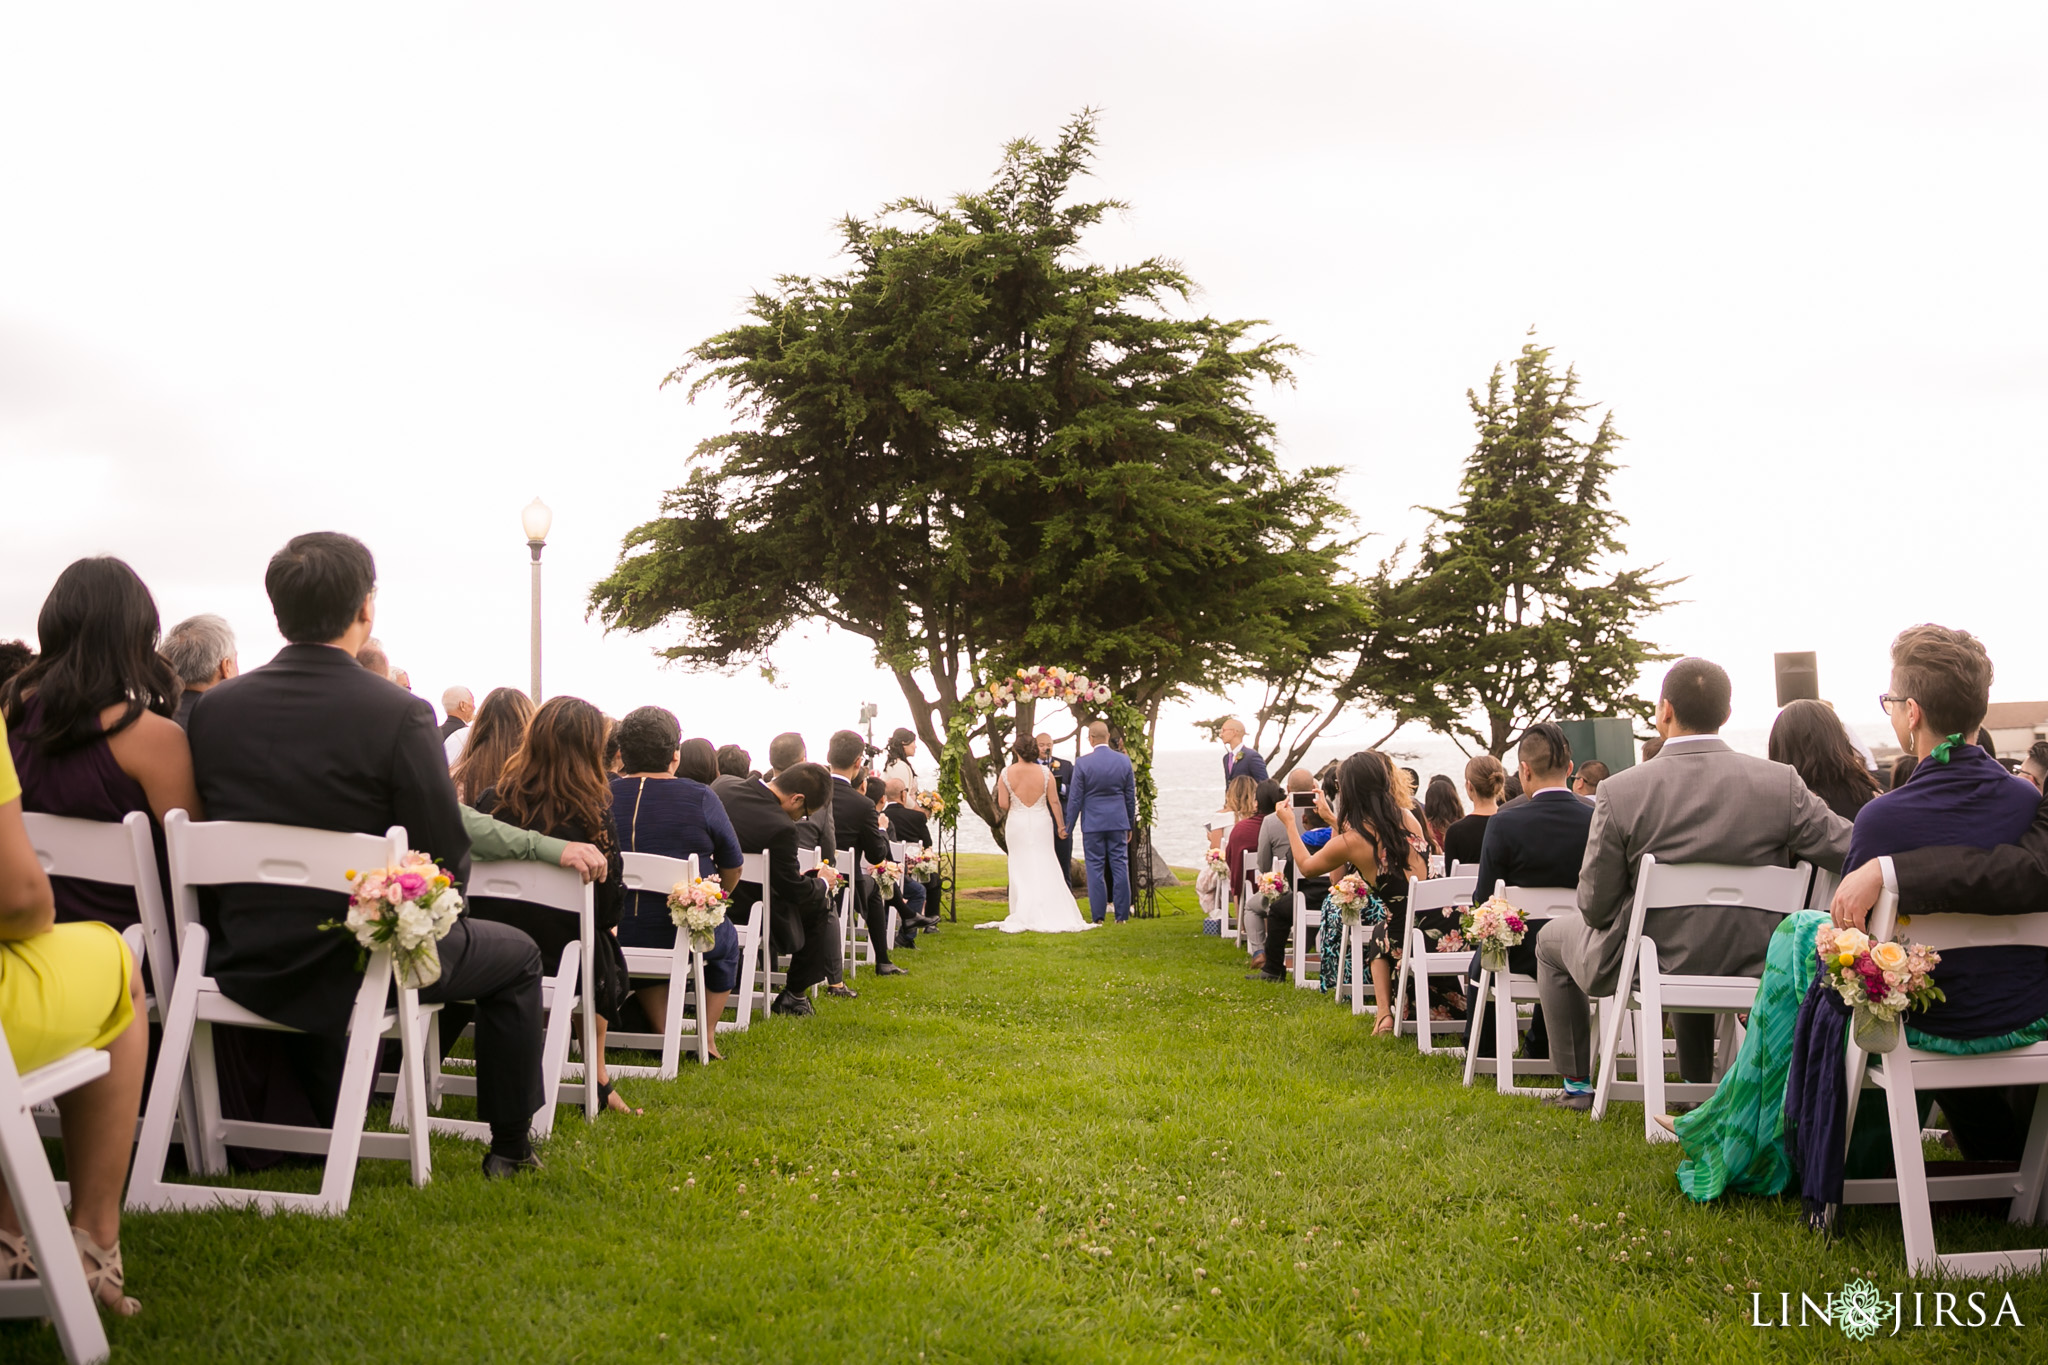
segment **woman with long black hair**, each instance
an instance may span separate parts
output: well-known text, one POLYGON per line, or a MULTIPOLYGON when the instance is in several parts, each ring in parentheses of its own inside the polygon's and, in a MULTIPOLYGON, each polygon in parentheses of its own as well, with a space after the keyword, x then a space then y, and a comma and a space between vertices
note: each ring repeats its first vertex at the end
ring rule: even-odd
MULTIPOLYGON (((1402 883, 1404 901, 1406 878, 1426 876, 1426 864, 1414 845, 1412 818, 1398 805, 1392 764, 1377 751, 1364 751, 1347 757, 1337 771, 1338 800, 1333 812, 1319 799, 1318 808, 1333 829, 1329 841, 1313 852, 1305 845, 1292 805, 1282 805, 1275 810, 1286 827, 1295 864, 1302 878, 1328 875, 1340 879, 1347 867, 1376 888, 1361 918, 1361 929, 1367 936, 1376 1010, 1375 1035, 1392 1033, 1395 1025, 1392 1009, 1392 955, 1388 937, 1393 917, 1383 891, 1397 879, 1402 883)), ((1335 904, 1326 898, 1323 913, 1326 926, 1335 914, 1335 904)), ((1324 958, 1327 964, 1331 951, 1326 927, 1324 958)))
MULTIPOLYGON (((162 863, 162 815, 179 807, 203 819, 185 733, 173 719, 182 684, 157 651, 161 622, 151 593, 129 565, 113 556, 77 560, 60 574, 38 614, 39 657, 9 682, 0 698, 25 810, 116 823, 133 811, 147 811, 155 826, 162 863)), ((122 930, 140 919, 132 889, 60 877, 52 879, 58 922, 97 920, 122 930)))
POLYGON ((1864 766, 1835 710, 1822 701, 1806 699, 1793 701, 1781 711, 1772 728, 1768 743, 1768 758, 1795 768, 1808 788, 1828 805, 1834 813, 1853 822, 1861 808, 1880 793, 1876 777, 1864 766))
POLYGON ((914 731, 906 727, 898 727, 892 734, 886 746, 885 762, 881 775, 885 781, 893 779, 903 781, 905 790, 904 804, 913 807, 917 805, 919 790, 917 775, 910 759, 917 753, 918 737, 914 731))

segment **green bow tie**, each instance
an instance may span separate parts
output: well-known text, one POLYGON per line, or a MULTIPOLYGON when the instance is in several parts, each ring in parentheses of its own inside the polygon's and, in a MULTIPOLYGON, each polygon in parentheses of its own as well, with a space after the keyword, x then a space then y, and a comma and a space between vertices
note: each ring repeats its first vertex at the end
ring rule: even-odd
POLYGON ((1951 760, 1953 749, 1964 742, 1964 736, 1958 733, 1949 735, 1932 749, 1928 756, 1931 761, 1946 764, 1951 760))

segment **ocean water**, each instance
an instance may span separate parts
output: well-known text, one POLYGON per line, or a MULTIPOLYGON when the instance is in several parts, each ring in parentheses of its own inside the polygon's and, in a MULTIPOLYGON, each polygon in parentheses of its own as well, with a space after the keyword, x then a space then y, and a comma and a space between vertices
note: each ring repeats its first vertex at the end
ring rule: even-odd
MULTIPOLYGON (((1221 747, 1208 749, 1164 751, 1155 756, 1154 777, 1159 793, 1155 813, 1154 843, 1171 866, 1199 867, 1207 846, 1204 827, 1208 817, 1222 806, 1221 747)), ((1415 769, 1425 785, 1433 774, 1444 773, 1458 781, 1462 799, 1462 774, 1467 757, 1450 740, 1418 730, 1413 737, 1399 733, 1384 746, 1398 764, 1415 769)), ((971 811, 963 813, 959 832, 962 852, 1000 852, 988 828, 971 811)), ((1722 736, 1738 751, 1760 755, 1767 751, 1768 731, 1731 729, 1722 736)), ((1340 743, 1315 746, 1305 763, 1313 769, 1357 750, 1357 745, 1340 743)), ((1858 728, 1859 735, 1869 743, 1891 742, 1890 733, 1881 726, 1858 728)))

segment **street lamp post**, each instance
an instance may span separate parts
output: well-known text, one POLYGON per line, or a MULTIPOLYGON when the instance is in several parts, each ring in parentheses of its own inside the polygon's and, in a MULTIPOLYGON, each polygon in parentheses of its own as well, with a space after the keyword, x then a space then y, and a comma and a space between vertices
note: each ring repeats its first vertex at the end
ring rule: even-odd
POLYGON ((551 510, 537 496, 522 512, 521 517, 531 556, 531 623, 530 627, 531 699, 537 706, 542 698, 541 556, 552 519, 551 510))

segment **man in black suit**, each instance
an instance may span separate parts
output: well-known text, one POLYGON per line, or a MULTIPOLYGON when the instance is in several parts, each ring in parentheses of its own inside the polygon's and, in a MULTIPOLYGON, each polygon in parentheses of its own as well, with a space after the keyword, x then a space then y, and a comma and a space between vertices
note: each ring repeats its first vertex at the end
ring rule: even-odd
MULTIPOLYGON (((1546 722, 1526 730, 1518 746, 1518 774, 1524 794, 1523 800, 1497 812, 1486 824, 1473 895, 1475 905, 1484 901, 1500 886, 1535 887, 1575 887, 1584 857, 1594 807, 1570 790, 1571 754, 1569 743, 1560 726, 1546 722)), ((1536 973, 1535 942, 1546 921, 1531 924, 1522 943, 1509 951, 1509 970, 1529 976, 1536 973)), ((1548 1039, 1540 1005, 1534 1011, 1526 1043, 1528 1057, 1548 1057, 1548 1039)), ((1493 1036, 1490 1003, 1476 1043, 1482 1056, 1492 1056, 1493 1036)), ((1476 952, 1467 975, 1476 982, 1479 970, 1476 952)), ((1468 1016, 1467 1047, 1473 1046, 1472 1021, 1468 1016)))
POLYGON ((930 851, 934 846, 928 815, 921 809, 906 804, 907 789, 901 779, 888 779, 885 784, 886 803, 883 813, 889 824, 893 838, 898 842, 915 843, 930 851))
MULTIPOLYGON (((778 773, 771 781, 753 780, 716 790, 742 851, 767 855, 771 898, 770 945, 775 953, 791 955, 784 988, 770 1005, 774 1014, 808 1017, 816 1012, 805 995, 812 986, 826 980, 836 947, 829 923, 832 895, 818 878, 799 871, 797 825, 814 809, 829 804, 829 779, 823 767, 801 762, 778 773)), ((748 924, 762 894, 756 883, 742 881, 733 894, 729 915, 736 923, 748 924)))
POLYGON ((456 685, 444 690, 442 700, 446 717, 439 726, 438 733, 444 744, 453 734, 470 726, 474 722, 475 708, 473 695, 467 687, 456 685))
POLYGON ((828 742, 827 757, 832 779, 832 819, 839 851, 856 850, 855 903, 867 924, 877 977, 908 973, 891 961, 886 906, 874 879, 861 869, 862 858, 871 864, 889 860, 890 850, 875 806, 866 798, 864 782, 856 785, 865 768, 866 746, 863 737, 856 731, 842 730, 834 733, 828 742))
MULTIPOLYGON (((367 547, 345 534, 315 533, 295 538, 270 561, 264 582, 287 645, 270 663, 210 689, 192 714, 189 734, 198 789, 209 817, 381 835, 392 825, 403 825, 411 848, 430 855, 460 883, 467 879, 470 847, 429 705, 358 665, 355 655, 371 634, 375 609, 375 567, 367 547)), ((211 939, 207 967, 226 996, 267 1017, 303 1030, 318 1042, 307 1084, 318 1110, 331 1115, 347 1022, 361 978, 354 938, 318 925, 344 916, 347 898, 337 893, 265 886, 230 886, 204 898, 211 939)), ((440 1036, 451 1044, 475 1015, 478 1113, 494 1132, 484 1174, 507 1175, 538 1165, 528 1138, 532 1118, 547 1096, 542 1077, 541 958, 531 938, 517 929, 464 916, 438 945, 443 976, 420 993, 424 1001, 444 1004, 440 1036)))
MULTIPOLYGON (((1074 771, 1074 763, 1059 757, 1054 753, 1052 736, 1048 733, 1041 733, 1035 736, 1041 765, 1046 768, 1055 788, 1062 811, 1066 811, 1070 785, 1074 771)), ((1055 853, 1063 876, 1071 883, 1074 824, 1069 818, 1064 835, 1055 835, 1055 853)))

